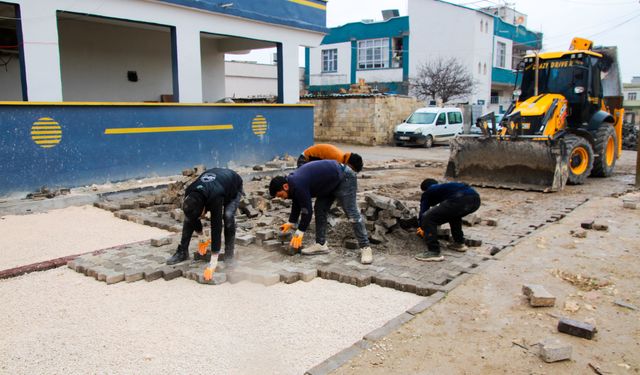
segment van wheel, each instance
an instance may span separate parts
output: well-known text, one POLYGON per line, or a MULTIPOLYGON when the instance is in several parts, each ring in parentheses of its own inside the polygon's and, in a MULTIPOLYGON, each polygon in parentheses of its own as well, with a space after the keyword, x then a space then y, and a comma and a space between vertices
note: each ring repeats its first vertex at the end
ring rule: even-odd
POLYGON ((425 140, 423 144, 423 147, 426 148, 431 148, 433 145, 433 137, 430 135, 428 135, 425 140))

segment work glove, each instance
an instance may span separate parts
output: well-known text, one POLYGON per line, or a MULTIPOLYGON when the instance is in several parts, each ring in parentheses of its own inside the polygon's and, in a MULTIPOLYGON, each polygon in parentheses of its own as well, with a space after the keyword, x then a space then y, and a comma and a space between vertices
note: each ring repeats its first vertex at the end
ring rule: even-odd
POLYGON ((203 240, 201 239, 198 245, 198 253, 202 256, 206 255, 208 248, 211 243, 211 241, 210 239, 206 240, 203 240))
POLYGON ((295 229, 296 229, 296 224, 294 223, 286 223, 282 225, 281 224, 280 229, 281 233, 284 234, 288 233, 290 230, 295 229))
POLYGON ((416 232, 416 236, 417 235, 420 237, 424 238, 424 233, 423 229, 419 227, 416 232))
POLYGON ((299 230, 296 230, 291 240, 290 245, 293 249, 297 250, 301 248, 304 234, 305 233, 299 230))

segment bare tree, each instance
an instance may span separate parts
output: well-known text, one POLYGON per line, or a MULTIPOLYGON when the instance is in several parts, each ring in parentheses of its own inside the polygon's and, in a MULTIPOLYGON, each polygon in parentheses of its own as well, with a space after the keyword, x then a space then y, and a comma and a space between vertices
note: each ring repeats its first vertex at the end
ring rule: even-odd
POLYGON ((453 99, 466 96, 473 93, 475 84, 471 74, 461 62, 455 58, 438 58, 433 60, 425 62, 418 66, 416 77, 410 80, 411 85, 413 90, 419 98, 424 100, 431 98, 434 100, 441 99, 444 104, 453 99))

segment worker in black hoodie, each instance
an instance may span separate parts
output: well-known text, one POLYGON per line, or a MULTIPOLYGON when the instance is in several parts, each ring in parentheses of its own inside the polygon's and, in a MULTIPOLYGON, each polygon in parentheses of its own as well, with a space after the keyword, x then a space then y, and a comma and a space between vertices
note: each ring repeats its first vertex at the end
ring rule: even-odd
POLYGON ((416 233, 425 239, 427 250, 415 257, 419 261, 441 261, 445 258, 441 254, 437 234, 437 227, 445 223, 449 223, 454 242, 449 245, 449 249, 462 252, 466 251, 466 246, 464 242, 464 235, 462 229, 462 217, 474 212, 480 207, 481 202, 479 194, 467 184, 456 182, 443 183, 439 184, 435 179, 425 179, 421 185, 422 193, 418 220, 420 226, 416 233))
POLYGON ((185 197, 183 203, 183 209, 185 216, 183 224, 181 241, 174 255, 166 261, 169 266, 189 259, 188 249, 190 241, 194 231, 201 234, 203 227, 200 219, 208 211, 210 212, 211 228, 211 248, 213 253, 219 253, 221 246, 222 225, 224 221, 225 255, 224 260, 226 265, 233 264, 235 235, 235 214, 243 193, 243 182, 241 177, 233 170, 222 168, 213 168, 206 171, 201 175, 185 190, 185 197))

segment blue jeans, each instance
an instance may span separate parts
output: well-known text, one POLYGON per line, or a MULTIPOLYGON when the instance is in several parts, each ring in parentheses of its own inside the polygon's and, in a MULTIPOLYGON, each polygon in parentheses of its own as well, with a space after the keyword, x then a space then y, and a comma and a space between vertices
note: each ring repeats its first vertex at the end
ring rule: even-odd
POLYGON ((334 200, 337 199, 343 210, 351 223, 360 248, 366 247, 370 245, 366 229, 357 204, 356 194, 357 192, 357 175, 350 167, 345 166, 343 178, 335 190, 332 195, 317 197, 314 205, 316 229, 316 242, 322 244, 326 242, 327 219, 329 211, 334 200))

